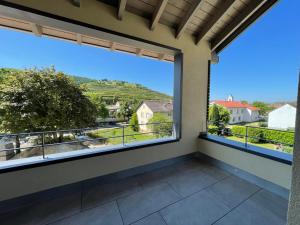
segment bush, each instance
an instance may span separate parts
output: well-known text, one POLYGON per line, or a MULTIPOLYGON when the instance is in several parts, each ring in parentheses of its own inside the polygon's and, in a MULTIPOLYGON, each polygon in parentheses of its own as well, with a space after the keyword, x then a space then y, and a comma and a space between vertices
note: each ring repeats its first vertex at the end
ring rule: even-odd
POLYGON ((258 123, 259 127, 268 127, 268 126, 267 122, 262 122, 262 121, 258 123))
POLYGON ((248 141, 251 143, 263 143, 264 141, 264 137, 265 139, 263 129, 253 128, 255 127, 249 127, 248 130, 248 141))
POLYGON ((139 124, 138 120, 137 115, 138 114, 134 113, 131 118, 129 124, 130 122, 131 127, 133 131, 138 132, 139 130, 139 124))
POLYGON ((211 134, 216 134, 217 136, 218 132, 218 127, 214 125, 209 125, 208 128, 208 133, 211 134))
POLYGON ((246 127, 244 126, 232 126, 231 130, 231 134, 234 136, 239 137, 244 137, 246 134, 246 127))
POLYGON ((271 140, 270 142, 280 143, 288 145, 293 145, 294 143, 294 137, 295 133, 293 132, 286 132, 274 130, 270 130, 264 129, 264 135, 265 139, 271 140))
MULTIPOLYGON (((264 142, 273 143, 281 143, 285 145, 293 145, 294 143, 294 133, 292 132, 288 132, 277 130, 273 130, 261 128, 248 127, 248 141, 252 143, 260 143, 264 142)), ((246 135, 246 127, 244 126, 232 126, 232 135, 238 137, 245 137, 246 135)))
POLYGON ((153 117, 150 119, 148 123, 150 123, 151 129, 156 135, 158 137, 162 137, 171 136, 172 134, 172 122, 170 118, 166 115, 161 113, 155 113, 153 117))

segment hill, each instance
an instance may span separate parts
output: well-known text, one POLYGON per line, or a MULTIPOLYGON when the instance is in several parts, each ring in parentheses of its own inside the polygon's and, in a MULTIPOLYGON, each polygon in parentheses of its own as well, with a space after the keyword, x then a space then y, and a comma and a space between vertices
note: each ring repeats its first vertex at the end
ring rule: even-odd
MULTIPOLYGON (((119 100, 131 101, 135 100, 139 101, 146 100, 171 100, 172 98, 171 96, 152 90, 140 84, 126 82, 126 81, 109 80, 105 79, 99 80, 76 76, 71 75, 67 74, 73 81, 79 85, 84 88, 86 95, 93 98, 109 97, 116 98, 119 100)), ((0 68, 0 81, 7 76, 12 73, 18 72, 22 72, 22 70, 13 69, 9 68, 0 68)))

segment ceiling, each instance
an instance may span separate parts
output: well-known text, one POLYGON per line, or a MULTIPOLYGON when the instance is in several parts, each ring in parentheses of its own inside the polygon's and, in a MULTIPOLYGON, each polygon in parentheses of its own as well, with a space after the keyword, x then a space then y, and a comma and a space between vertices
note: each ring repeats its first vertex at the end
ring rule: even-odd
MULTIPOLYGON (((116 15, 121 21, 124 16, 124 10, 145 18, 149 19, 149 29, 155 29, 159 23, 174 29, 174 38, 180 39, 183 33, 188 33, 194 36, 195 44, 197 44, 201 41, 206 41, 210 42, 212 51, 219 52, 246 28, 252 23, 274 4, 278 0, 118 0, 97 0, 113 6, 116 8, 116 15)), ((75 1, 80 3, 80 0, 72 0, 75 1)))
MULTIPOLYGON (((115 7, 116 18, 122 20, 126 15, 125 11, 132 13, 147 19, 149 21, 148 26, 151 31, 162 25, 170 27, 174 32, 174 38, 180 39, 183 34, 188 34, 193 36, 195 45, 203 41, 209 42, 213 55, 221 51, 233 40, 266 11, 279 0, 95 0, 115 7)), ((47 36, 64 39, 69 41, 100 47, 107 48, 114 51, 121 51, 142 56, 154 58, 167 61, 174 61, 174 55, 139 48, 132 45, 126 45, 86 35, 82 33, 71 32, 53 27, 13 18, 5 17, 0 15, 0 26, 4 27, 33 33, 38 36, 47 36)), ((75 7, 81 7, 83 0, 68 0, 75 7)))

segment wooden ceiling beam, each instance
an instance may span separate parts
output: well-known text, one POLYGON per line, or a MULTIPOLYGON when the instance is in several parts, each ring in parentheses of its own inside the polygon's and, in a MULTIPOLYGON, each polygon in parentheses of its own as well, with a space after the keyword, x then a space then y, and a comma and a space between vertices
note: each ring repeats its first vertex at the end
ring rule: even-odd
POLYGON ((81 0, 72 0, 72 4, 77 7, 80 7, 81 3, 81 0))
POLYGON ((167 4, 168 0, 160 0, 153 14, 153 15, 150 27, 151 30, 154 30, 155 26, 157 25, 164 10, 167 4))
POLYGON ((136 52, 136 55, 141 56, 143 55, 143 49, 139 49, 139 47, 136 52))
POLYGON ((118 12, 117 17, 119 20, 122 20, 126 5, 127 1, 128 0, 119 0, 118 12))
POLYGON ((198 44, 213 27, 226 13, 232 6, 235 1, 236 0, 224 0, 220 5, 218 8, 220 9, 214 13, 208 20, 204 27, 202 27, 198 35, 196 40, 196 44, 198 44))
POLYGON ((202 6, 205 2, 205 0, 197 0, 191 7, 187 12, 182 21, 179 25, 176 33, 176 37, 177 39, 181 37, 181 36, 185 30, 188 24, 191 20, 192 18, 195 14, 202 6))
POLYGON ((261 7, 269 0, 251 0, 247 6, 235 17, 233 21, 229 22, 229 23, 225 28, 221 30, 211 42, 211 50, 213 51, 227 38, 233 33, 250 17, 261 7))
POLYGON ((41 36, 42 34, 42 26, 35 23, 31 23, 31 28, 33 33, 37 36, 41 36))
POLYGON ((80 34, 76 34, 76 41, 80 46, 82 43, 82 35, 80 34))
POLYGON ((110 47, 109 47, 111 51, 117 50, 116 49, 116 43, 115 42, 111 42, 110 45, 110 47))

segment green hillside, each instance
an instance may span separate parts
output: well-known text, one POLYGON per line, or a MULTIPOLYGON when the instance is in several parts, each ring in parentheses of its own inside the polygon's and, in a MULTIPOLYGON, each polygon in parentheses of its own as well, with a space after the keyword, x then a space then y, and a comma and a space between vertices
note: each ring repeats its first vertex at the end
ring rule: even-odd
MULTIPOLYGON (((119 100, 126 100, 131 101, 135 100, 139 101, 146 100, 168 100, 172 99, 172 97, 163 93, 157 92, 139 84, 129 83, 124 81, 108 80, 107 79, 99 80, 90 79, 90 78, 68 75, 72 79, 79 85, 84 88, 86 95, 95 98, 99 98, 108 96, 116 98, 119 100)), ((8 75, 17 72, 21 72, 23 71, 15 69, 7 68, 0 68, 0 81, 8 75)))

